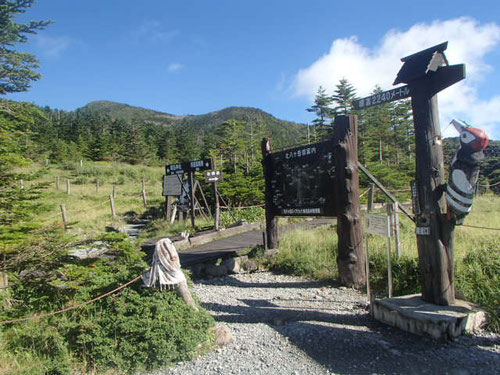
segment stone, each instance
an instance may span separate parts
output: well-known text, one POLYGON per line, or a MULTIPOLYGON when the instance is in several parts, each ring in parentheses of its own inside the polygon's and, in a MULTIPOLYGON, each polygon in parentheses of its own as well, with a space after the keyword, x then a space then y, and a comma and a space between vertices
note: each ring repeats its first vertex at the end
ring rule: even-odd
POLYGON ((220 347, 227 345, 233 342, 233 336, 230 330, 227 326, 223 325, 220 326, 213 329, 215 336, 215 340, 216 344, 220 347))
POLYGON ((239 257, 232 257, 234 258, 229 258, 225 259, 222 263, 222 265, 226 267, 227 271, 227 273, 232 274, 236 274, 241 272, 241 258, 239 257))
POLYGON ((205 269, 205 273, 207 276, 214 277, 221 277, 227 275, 227 268, 223 265, 207 265, 205 269))
POLYGON ((411 295, 374 301, 372 307, 372 314, 375 319, 387 324, 418 335, 427 336, 437 340, 444 340, 453 339, 465 333, 472 333, 480 329, 486 321, 486 314, 474 305, 457 299, 455 304, 448 306, 435 305, 422 300, 420 295, 411 295))
POLYGON ((244 265, 245 270, 249 272, 254 272, 258 270, 259 268, 259 266, 257 262, 253 260, 248 260, 244 265))

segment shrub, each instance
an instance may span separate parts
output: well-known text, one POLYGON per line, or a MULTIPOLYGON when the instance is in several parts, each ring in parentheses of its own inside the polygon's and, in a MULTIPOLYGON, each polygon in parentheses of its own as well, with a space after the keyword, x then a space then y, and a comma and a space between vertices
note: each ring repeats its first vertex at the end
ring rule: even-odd
POLYGON ((496 332, 500 332, 500 250, 497 246, 492 248, 486 248, 478 249, 466 255, 457 266, 456 279, 456 286, 463 292, 467 299, 484 307, 489 316, 489 328, 496 332))

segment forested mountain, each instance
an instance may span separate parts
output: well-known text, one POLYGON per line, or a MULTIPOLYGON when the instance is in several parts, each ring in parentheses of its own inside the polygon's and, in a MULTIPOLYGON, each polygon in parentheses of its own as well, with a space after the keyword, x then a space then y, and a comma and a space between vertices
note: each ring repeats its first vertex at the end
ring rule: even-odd
POLYGON ((282 147, 304 141, 306 136, 306 125, 280 120, 267 113, 255 108, 232 107, 202 115, 179 116, 107 101, 96 101, 74 111, 62 111, 45 107, 46 118, 42 121, 38 121, 33 130, 39 134, 37 140, 47 158, 58 162, 68 158, 87 158, 93 160, 115 160, 133 163, 148 163, 156 161, 171 163, 205 157, 209 155, 223 157, 227 154, 231 156, 233 167, 244 162, 246 170, 256 159, 256 153, 263 137, 271 137, 276 147, 282 147))

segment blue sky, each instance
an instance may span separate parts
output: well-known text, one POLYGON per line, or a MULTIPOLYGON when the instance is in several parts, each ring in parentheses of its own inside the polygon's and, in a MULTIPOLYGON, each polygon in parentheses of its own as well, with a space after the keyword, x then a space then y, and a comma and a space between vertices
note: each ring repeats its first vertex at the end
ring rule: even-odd
MULTIPOLYGON (((260 108, 282 119, 300 122, 310 122, 314 117, 304 109, 311 105, 318 86, 322 85, 331 93, 340 78, 345 77, 357 87, 359 96, 366 96, 376 84, 388 90, 400 66, 399 58, 443 41, 449 40, 447 55, 451 64, 467 63, 468 79, 438 96, 443 127, 454 117, 461 118, 476 126, 484 128, 497 140, 500 136, 500 0, 471 1, 423 0, 417 2, 395 1, 288 1, 189 0, 179 1, 157 0, 41 0, 17 20, 52 19, 56 22, 17 49, 34 53, 40 59, 43 78, 33 84, 29 92, 8 95, 11 99, 28 101, 61 109, 72 110, 95 100, 109 100, 180 115, 205 113, 229 106, 248 106, 260 108)), ((455 135, 449 128, 444 135, 455 135)))

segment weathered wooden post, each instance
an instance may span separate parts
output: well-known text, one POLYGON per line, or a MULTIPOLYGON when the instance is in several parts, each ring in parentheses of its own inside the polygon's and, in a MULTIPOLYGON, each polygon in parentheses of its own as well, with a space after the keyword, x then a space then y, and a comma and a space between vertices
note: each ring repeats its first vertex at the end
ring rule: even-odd
POLYGON ((71 183, 69 179, 66 179, 66 192, 69 196, 71 193, 71 183))
POLYGON ((375 189, 375 185, 372 183, 370 183, 369 188, 368 197, 367 208, 367 212, 371 212, 373 209, 374 195, 375 189))
POLYGON ((114 199, 113 195, 112 194, 110 195, 109 196, 111 210, 113 220, 114 219, 116 218, 116 213, 114 199))
POLYGON ((359 187, 357 138, 358 140, 357 116, 351 115, 349 116, 336 116, 334 123, 333 147, 336 183, 334 188, 336 199, 338 246, 338 255, 337 260, 340 280, 345 286, 358 288, 366 285, 366 271, 365 267, 366 255, 363 246, 362 224, 360 214, 359 187))
POLYGON ((147 198, 146 191, 144 188, 142 191, 142 196, 144 207, 147 207, 147 198))
POLYGON ((190 171, 189 172, 188 177, 190 193, 190 199, 191 219, 191 223, 194 228, 196 226, 195 213, 195 200, 194 179, 194 172, 190 171))
POLYGON ((271 166, 269 162, 268 157, 271 151, 271 144, 269 138, 264 138, 261 143, 261 147, 263 159, 263 166, 265 178, 265 199, 266 221, 266 226, 267 248, 272 249, 278 248, 278 219, 275 215, 272 209, 271 198, 271 186, 270 171, 269 169, 271 166))
POLYGON ((60 176, 56 176, 56 189, 59 190, 60 188, 60 176))
POLYGON ((416 174, 417 200, 416 204, 420 213, 416 215, 417 229, 416 228, 420 270, 422 282, 422 297, 425 301, 440 305, 449 305, 455 302, 453 274, 454 262, 453 239, 454 223, 446 218, 446 201, 443 193, 446 186, 442 145, 437 100, 437 93, 459 81, 465 78, 465 65, 442 66, 449 65, 443 52, 447 47, 447 42, 409 56, 402 59, 404 64, 398 74, 394 84, 407 83, 410 91, 415 131, 416 149, 416 174))
POLYGON ((172 196, 166 196, 165 199, 165 209, 166 221, 169 222, 172 216, 172 196))
POLYGON ((60 204, 60 207, 65 230, 67 231, 69 230, 69 226, 66 209, 65 204, 60 204))

